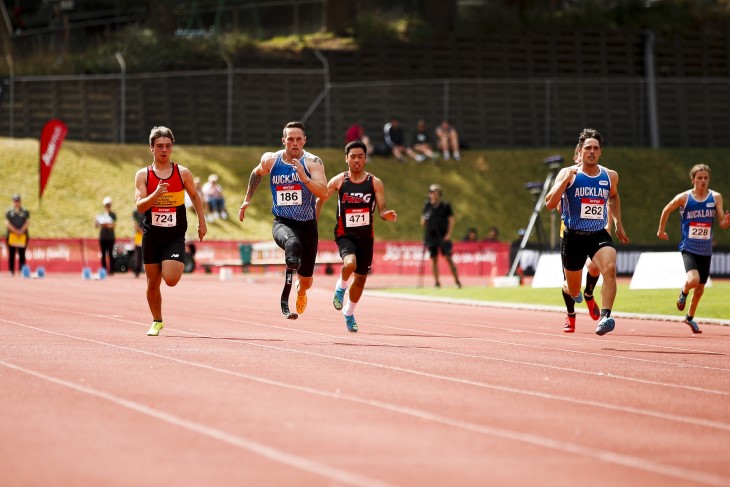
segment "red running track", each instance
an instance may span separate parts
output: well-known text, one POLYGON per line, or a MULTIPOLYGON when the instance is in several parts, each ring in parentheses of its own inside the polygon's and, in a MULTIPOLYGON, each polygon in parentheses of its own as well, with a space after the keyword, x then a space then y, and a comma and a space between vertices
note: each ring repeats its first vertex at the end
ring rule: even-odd
POLYGON ((356 311, 360 332, 350 335, 331 303, 334 276, 317 276, 306 313, 294 322, 280 316, 278 301, 283 277, 237 275, 225 282, 212 275, 186 275, 175 289, 162 287, 166 327, 158 338, 144 335, 150 323, 143 280, 122 274, 102 281, 83 281, 80 276, 49 276, 44 279, 2 278, 0 286, 0 485, 206 485, 229 486, 253 485, 558 486, 730 486, 730 326, 704 325, 704 335, 693 336, 687 327, 676 322, 618 319, 616 331, 600 338, 594 334, 595 323, 580 314, 575 335, 562 334, 563 314, 404 300, 365 294, 356 311))

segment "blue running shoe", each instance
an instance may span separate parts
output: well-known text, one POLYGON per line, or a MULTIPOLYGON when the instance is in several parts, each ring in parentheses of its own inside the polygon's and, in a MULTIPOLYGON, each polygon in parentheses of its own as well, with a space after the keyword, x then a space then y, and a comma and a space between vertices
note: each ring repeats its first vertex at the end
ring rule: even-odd
POLYGON ((676 304, 679 311, 683 311, 685 308, 686 304, 686 300, 688 295, 684 294, 682 290, 680 290, 680 293, 678 297, 677 302, 676 304))
POLYGON ((358 327, 354 317, 354 315, 345 315, 345 321, 348 331, 355 333, 358 331, 358 327))
POLYGON ((336 310, 341 310, 343 307, 344 297, 346 289, 341 289, 338 287, 336 287, 333 299, 333 305, 336 310))
POLYGON ((583 301, 583 296, 582 292, 578 292, 580 293, 576 296, 572 296, 572 300, 573 299, 575 303, 582 303, 583 301))
POLYGON ((684 323, 688 325, 692 330, 693 334, 701 334, 702 332, 698 325, 693 319, 685 318, 684 323))
POLYGON ((596 331, 596 335, 602 336, 614 330, 615 326, 615 321, 613 318, 604 316, 599 322, 596 331))

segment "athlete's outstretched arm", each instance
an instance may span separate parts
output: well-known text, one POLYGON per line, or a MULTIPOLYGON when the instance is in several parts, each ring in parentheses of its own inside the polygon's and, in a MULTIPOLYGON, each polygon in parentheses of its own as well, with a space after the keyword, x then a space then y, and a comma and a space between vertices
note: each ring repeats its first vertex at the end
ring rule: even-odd
POLYGON ((270 173, 271 169, 275 160, 274 153, 266 152, 262 156, 259 164, 252 170, 244 200, 239 209, 239 221, 243 221, 245 217, 245 212, 248 207, 249 206, 255 192, 264 176, 270 173))
POLYGON ((618 174, 612 170, 607 170, 611 183, 611 188, 608 200, 608 210, 614 221, 616 235, 621 243, 628 243, 629 239, 623 227, 622 222, 620 199, 618 191, 618 174))
POLYGON ((661 213, 659 225, 657 233, 657 237, 663 240, 668 240, 668 235, 665 230, 668 219, 671 213, 685 204, 686 204, 687 193, 683 192, 675 196, 664 208, 661 213))
POLYGON ((378 209, 379 215, 381 219, 394 222, 397 221, 397 213, 393 210, 389 210, 387 207, 384 191, 384 185, 380 179, 376 177, 373 177, 373 185, 375 193, 376 204, 378 209))
POLYGON ((716 191, 714 195, 715 199, 716 209, 716 213, 719 223, 720 228, 725 229, 730 227, 730 211, 725 212, 723 206, 723 199, 721 194, 716 191))
POLYGON ((204 213, 202 200, 196 188, 193 176, 190 170, 182 166, 178 166, 183 183, 184 189, 192 201, 194 210, 198 218, 198 236, 201 243, 207 232, 207 226, 204 213))
POLYGON ((546 207, 550 210, 556 209, 560 201, 563 194, 572 180, 574 176, 578 171, 579 166, 575 165, 561 169, 556 178, 556 180, 553 186, 549 191, 545 198, 546 207))
POLYGON ((136 173, 135 180, 135 198, 137 210, 141 213, 143 213, 150 209, 159 196, 163 194, 167 191, 169 184, 162 181, 159 182, 157 187, 153 193, 149 194, 147 192, 147 168, 142 168, 136 173))
POLYGON ((310 178, 307 178, 303 170, 300 171, 295 162, 294 166, 299 174, 300 178, 311 192, 318 198, 323 198, 327 197, 328 190, 327 187, 328 184, 325 173, 324 162, 317 156, 308 158, 304 162, 311 176, 310 178))
POLYGON ((320 214, 322 209, 323 205, 331 195, 338 191, 342 183, 343 179, 343 174, 339 174, 330 180, 327 185, 327 193, 324 198, 317 197, 315 207, 315 212, 316 220, 319 221, 320 214))

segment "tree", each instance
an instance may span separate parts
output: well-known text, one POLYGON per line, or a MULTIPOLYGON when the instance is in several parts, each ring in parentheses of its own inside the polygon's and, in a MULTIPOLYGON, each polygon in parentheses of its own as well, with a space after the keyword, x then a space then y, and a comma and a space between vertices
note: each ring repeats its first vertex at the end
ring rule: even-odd
POLYGON ((348 28, 352 27, 357 17, 357 0, 325 0, 325 22, 326 30, 338 36, 346 36, 348 28))
POLYGON ((421 5, 421 15, 426 23, 432 28, 437 38, 442 38, 446 37, 454 31, 456 20, 457 7, 456 0, 422 0, 421 5))
POLYGON ((174 35, 176 27, 174 14, 174 10, 177 3, 175 0, 147 0, 148 21, 149 26, 159 34, 166 35, 174 35))

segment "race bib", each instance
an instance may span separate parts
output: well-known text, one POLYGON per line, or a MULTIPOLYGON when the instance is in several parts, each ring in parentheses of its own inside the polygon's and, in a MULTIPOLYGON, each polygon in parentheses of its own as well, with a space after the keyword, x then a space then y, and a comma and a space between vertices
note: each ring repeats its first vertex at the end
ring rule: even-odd
POLYGON ((176 224, 176 208, 153 208, 151 212, 152 218, 152 225, 159 227, 174 227, 176 224))
POLYGON ((369 209, 365 208, 359 209, 347 209, 345 216, 345 227, 359 227, 366 226, 370 225, 370 213, 369 209))
POLYGON ((301 184, 290 184, 288 185, 280 185, 276 186, 276 204, 279 206, 287 206, 302 205, 302 189, 301 184))
POLYGON ((583 198, 581 201, 581 205, 580 218, 584 219, 599 220, 603 219, 604 215, 604 202, 602 199, 592 198, 583 198))
POLYGON ((22 248, 26 247, 27 243, 27 234, 23 234, 19 235, 11 232, 8 236, 8 245, 11 247, 22 248))
POLYGON ((711 240, 711 229, 712 225, 711 223, 697 222, 690 222, 689 229, 688 238, 696 240, 711 240))

